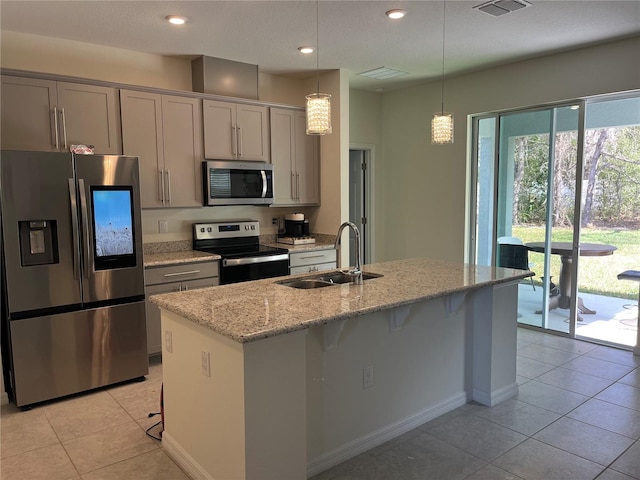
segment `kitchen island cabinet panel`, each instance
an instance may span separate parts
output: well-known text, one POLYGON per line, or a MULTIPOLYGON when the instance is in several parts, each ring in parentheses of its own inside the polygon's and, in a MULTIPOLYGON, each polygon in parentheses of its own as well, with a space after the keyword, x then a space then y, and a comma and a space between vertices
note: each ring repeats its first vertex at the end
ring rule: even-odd
POLYGON ((305 479, 409 431, 472 400, 492 406, 516 395, 516 342, 518 282, 530 272, 419 259, 410 259, 369 265, 364 270, 381 276, 365 280, 362 285, 340 284, 314 289, 294 289, 269 279, 197 291, 155 296, 153 301, 162 307, 162 329, 173 337, 173 351, 163 351, 163 376, 165 391, 166 421, 162 447, 190 474, 214 478, 267 479, 305 479), (202 352, 211 358, 210 376, 203 372, 202 352), (374 370, 372 381, 364 382, 366 368, 374 370), (227 442, 233 442, 232 455, 227 442))
POLYGON ((268 108, 264 106, 211 100, 203 100, 204 139, 205 158, 210 159, 260 161, 269 162, 269 139, 268 108))
POLYGON ((93 145, 97 154, 121 154, 120 115, 117 92, 115 88, 84 84, 4 75, 2 79, 2 149, 42 151, 69 151, 71 144, 93 145))
POLYGON ((143 208, 180 207, 195 207, 202 206, 202 138, 201 105, 199 99, 179 96, 163 95, 137 91, 121 90, 123 142, 125 154, 140 156, 141 202, 143 208))

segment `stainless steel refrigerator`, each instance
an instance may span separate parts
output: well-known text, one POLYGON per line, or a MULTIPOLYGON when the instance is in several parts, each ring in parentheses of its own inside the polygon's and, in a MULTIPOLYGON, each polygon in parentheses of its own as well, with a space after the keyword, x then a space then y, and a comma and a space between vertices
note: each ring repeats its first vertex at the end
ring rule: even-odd
POLYGON ((145 376, 148 372, 144 293, 144 279, 138 161, 136 157, 86 155, 61 153, 2 151, 0 155, 0 187, 2 226, 2 348, 4 373, 11 397, 20 407, 114 383, 145 376))

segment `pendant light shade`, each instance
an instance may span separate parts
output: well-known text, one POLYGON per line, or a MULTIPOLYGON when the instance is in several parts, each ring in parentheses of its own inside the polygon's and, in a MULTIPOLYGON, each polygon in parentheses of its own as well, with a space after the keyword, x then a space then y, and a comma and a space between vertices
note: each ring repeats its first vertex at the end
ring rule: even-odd
POLYGON ((442 112, 434 114, 431 124, 431 130, 432 144, 444 144, 453 143, 454 139, 453 125, 453 114, 442 112))
POLYGON ((443 37, 442 42, 442 66, 441 89, 441 109, 439 113, 434 114, 431 124, 431 144, 452 144, 454 141, 454 128, 453 113, 444 113, 444 72, 445 50, 446 1, 447 0, 443 0, 443 22, 442 33, 443 37))
POLYGON ((331 118, 331 95, 320 93, 313 93, 306 96, 306 133, 310 135, 322 135, 332 133, 331 118))
POLYGON ((319 92, 319 43, 318 39, 319 23, 319 0, 316 0, 316 59, 317 87, 316 92, 305 96, 306 116, 306 133, 309 135, 324 135, 332 133, 331 116, 331 95, 319 92))

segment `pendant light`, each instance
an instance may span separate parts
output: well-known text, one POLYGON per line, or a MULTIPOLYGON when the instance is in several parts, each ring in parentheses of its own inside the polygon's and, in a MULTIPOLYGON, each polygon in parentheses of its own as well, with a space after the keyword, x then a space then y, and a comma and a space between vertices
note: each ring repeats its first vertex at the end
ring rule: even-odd
POLYGON ((309 135, 323 135, 332 133, 331 118, 331 95, 319 92, 319 43, 318 39, 319 35, 319 0, 316 0, 316 61, 317 83, 316 93, 306 95, 306 133, 309 135))
POLYGON ((442 32, 443 36, 442 45, 442 66, 441 89, 441 109, 439 113, 434 114, 431 125, 431 144, 452 144, 454 141, 454 129, 453 113, 444 113, 444 72, 445 50, 446 0, 443 0, 443 23, 442 32))

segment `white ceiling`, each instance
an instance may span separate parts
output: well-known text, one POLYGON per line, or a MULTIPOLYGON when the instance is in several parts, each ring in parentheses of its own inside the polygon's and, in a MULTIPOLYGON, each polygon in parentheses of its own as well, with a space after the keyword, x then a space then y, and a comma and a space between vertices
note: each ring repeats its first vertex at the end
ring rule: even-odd
MULTIPOLYGON (((351 87, 373 90, 380 87, 388 90, 440 77, 442 66, 442 39, 443 1, 347 0, 257 1, 92 1, 55 1, 1 0, 0 5, 1 29, 87 42, 164 55, 189 56, 206 55, 259 65, 261 72, 276 74, 314 75, 316 66, 316 55, 304 56, 296 50, 299 45, 316 45, 316 6, 319 10, 319 69, 345 69, 352 74, 351 87), (354 74, 383 66, 410 72, 406 76, 384 81, 363 78, 354 74), (385 17, 385 10, 401 7, 409 13, 404 19, 393 21, 385 17), (187 16, 189 22, 180 27, 170 26, 163 18, 171 14, 187 16)), ((640 0, 531 0, 529 7, 496 18, 473 8, 485 1, 446 0, 445 70, 447 75, 476 70, 517 60, 640 34, 640 0)))

